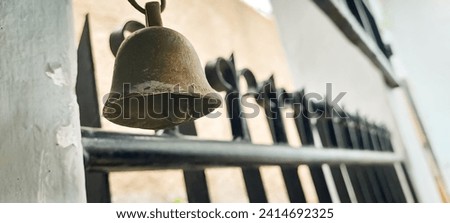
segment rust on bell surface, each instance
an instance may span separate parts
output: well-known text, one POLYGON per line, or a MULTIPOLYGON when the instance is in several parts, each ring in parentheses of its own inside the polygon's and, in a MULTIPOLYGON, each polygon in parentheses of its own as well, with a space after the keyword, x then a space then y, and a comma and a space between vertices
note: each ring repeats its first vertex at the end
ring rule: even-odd
POLYGON ((160 26, 162 22, 153 22, 148 18, 160 18, 159 2, 151 2, 146 5, 147 16, 147 25, 153 25, 136 31, 123 41, 118 50, 115 62, 111 90, 103 110, 104 117, 117 124, 131 127, 149 129, 161 129, 171 127, 187 121, 191 121, 208 114, 221 105, 221 98, 211 87, 207 82, 203 68, 194 49, 188 40, 181 34, 171 29, 160 26))

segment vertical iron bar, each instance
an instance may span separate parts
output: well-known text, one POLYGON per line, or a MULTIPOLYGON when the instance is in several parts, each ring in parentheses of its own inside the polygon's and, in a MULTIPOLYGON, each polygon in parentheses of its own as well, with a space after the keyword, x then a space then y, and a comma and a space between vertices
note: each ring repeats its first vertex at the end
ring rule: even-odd
MULTIPOLYGON (((191 203, 210 203, 210 199, 208 189, 205 172, 204 170, 183 170, 184 177, 186 189, 188 200, 191 203)), ((197 136, 197 131, 194 122, 189 122, 183 124, 178 127, 179 132, 184 135, 197 136)))
MULTIPOLYGON (((372 126, 373 128, 375 140, 377 140, 377 143, 381 151, 385 151, 394 152, 392 144, 390 138, 389 133, 384 129, 378 126, 372 126)), ((405 166, 403 162, 401 162, 401 170, 405 176, 406 180, 406 183, 409 188, 410 191, 413 199, 413 202, 417 202, 417 198, 414 190, 409 176, 405 166)), ((404 198, 402 202, 407 202, 406 195, 405 196, 406 191, 403 191, 397 172, 397 171, 394 166, 389 165, 391 166, 386 167, 392 172, 391 175, 396 179, 395 181, 398 186, 402 196, 399 197, 404 198)))
MULTIPOLYGON (((347 169, 355 194, 356 198, 358 202, 366 202, 373 203, 372 195, 369 189, 369 185, 362 171, 362 167, 358 165, 347 165, 347 169)), ((349 132, 346 118, 340 117, 339 116, 333 119, 333 125, 337 140, 337 144, 339 147, 352 149, 354 147, 351 141, 350 134, 349 132)))
MULTIPOLYGON (((361 186, 366 188, 369 192, 369 196, 366 198, 366 202, 377 202, 381 203, 386 202, 386 200, 381 190, 381 186, 377 178, 374 168, 371 164, 370 166, 359 166, 358 174, 364 179, 366 183, 362 182, 361 186)), ((353 145, 352 149, 357 149, 364 150, 364 144, 359 127, 360 126, 356 126, 354 121, 350 122, 347 122, 347 130, 351 141, 353 145)))
POLYGON ((409 187, 414 204, 418 202, 417 196, 410 177, 404 162, 401 162, 401 169, 403 172, 405 176, 407 184, 409 187))
MULTIPOLYGON (((397 174, 394 166, 392 165, 384 165, 380 167, 384 172, 385 175, 388 180, 388 183, 392 193, 395 202, 405 203, 406 199, 397 174)), ((379 143, 378 135, 377 134, 372 128, 370 124, 366 123, 365 123, 370 139, 372 147, 371 146, 372 150, 377 151, 381 151, 382 149, 379 143)))
MULTIPOLYGON (((302 145, 306 146, 309 145, 314 145, 314 141, 313 134, 311 126, 310 118, 306 110, 307 107, 306 100, 303 100, 304 94, 304 90, 300 91, 302 92, 298 92, 293 95, 293 100, 294 118, 298 134, 301 141, 302 145)), ((324 203, 331 203, 332 199, 325 178, 322 168, 322 165, 308 165, 318 198, 319 202, 324 203)))
MULTIPOLYGON (((86 15, 83 29, 77 53, 78 63, 78 71, 76 87, 77 100, 78 102, 80 113, 80 122, 81 126, 92 127, 101 127, 98 103, 93 60, 91 46, 89 24, 89 17, 86 15)), ((93 172, 86 169, 86 182, 87 202, 92 203, 107 203, 111 202, 109 184, 108 173, 102 172, 93 172)))
POLYGON ((375 19, 372 14, 369 10, 367 6, 364 2, 365 1, 361 1, 364 11, 370 26, 369 28, 377 45, 379 48, 388 59, 392 56, 392 52, 389 47, 389 49, 388 49, 383 41, 379 31, 378 26, 375 19))
MULTIPOLYGON (((377 165, 373 167, 373 170, 378 181, 382 192, 387 203, 399 202, 397 198, 395 197, 395 193, 392 189, 392 185, 391 180, 386 174, 384 170, 384 166, 377 165)), ((365 150, 369 150, 373 151, 374 150, 374 146, 367 128, 364 122, 358 117, 357 119, 360 132, 363 143, 363 149, 365 150)))
MULTIPOLYGON (((241 97, 239 89, 239 77, 236 71, 233 54, 228 61, 220 57, 217 61, 208 63, 205 70, 209 83, 218 91, 226 91, 226 95, 225 99, 227 111, 231 126, 233 138, 234 140, 251 141, 251 139, 246 121, 242 116, 241 97)), ((252 203, 268 203, 260 171, 258 167, 242 167, 242 171, 249 201, 252 203)))
MULTIPOLYGON (((383 165, 379 167, 383 172, 387 180, 394 202, 404 202, 405 198, 404 198, 402 189, 398 180, 398 177, 393 166, 389 165, 383 165)), ((379 143, 379 140, 371 125, 366 121, 364 121, 364 123, 367 133, 369 136, 369 141, 371 146, 371 150, 376 151, 381 151, 381 147, 379 143)))
MULTIPOLYGON (((324 117, 324 114, 318 118, 316 124, 322 143, 324 149, 330 149, 333 147, 337 147, 337 142, 336 137, 333 130, 333 124, 331 119, 327 117, 324 117)), ((342 203, 350 203, 351 199, 349 193, 349 188, 347 188, 342 171, 339 165, 329 165, 330 167, 331 173, 334 180, 339 197, 342 203)), ((323 111, 326 112, 325 108, 323 111)))
MULTIPOLYGON (((381 186, 377 179, 377 177, 374 168, 376 167, 372 166, 359 166, 355 168, 358 174, 362 180, 361 179, 360 183, 363 189, 364 187, 369 193, 365 195, 366 199, 366 202, 378 202, 382 203, 383 202, 387 202, 381 190, 381 186)), ((361 135, 360 128, 356 129, 354 123, 347 123, 348 120, 344 120, 344 135, 346 135, 353 144, 352 149, 364 149, 363 140, 361 135)))
POLYGON ((392 54, 391 51, 387 49, 382 39, 376 22, 372 14, 369 10, 364 2, 365 1, 357 0, 346 0, 347 5, 350 10, 354 16, 360 24, 371 37, 372 37, 379 48, 388 59, 392 54))
MULTIPOLYGON (((270 129, 273 141, 276 144, 288 144, 288 139, 286 133, 285 127, 282 118, 282 114, 280 108, 280 101, 279 101, 281 94, 275 86, 274 79, 272 75, 269 80, 265 81, 262 87, 263 101, 263 106, 265 110, 266 117, 269 124, 270 129)), ((298 167, 286 166, 281 166, 282 173, 285 183, 289 198, 292 203, 305 203, 306 199, 303 190, 298 173, 298 167)))

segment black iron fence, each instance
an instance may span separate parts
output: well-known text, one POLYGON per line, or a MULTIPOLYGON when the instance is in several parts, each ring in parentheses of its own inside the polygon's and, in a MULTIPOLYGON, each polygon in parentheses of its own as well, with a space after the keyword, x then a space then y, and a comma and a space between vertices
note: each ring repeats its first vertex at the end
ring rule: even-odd
POLYGON ((110 202, 108 173, 114 171, 171 169, 182 169, 189 202, 210 202, 209 190, 204 170, 209 167, 223 167, 232 166, 241 167, 248 196, 250 202, 267 202, 268 191, 264 188, 259 166, 266 165, 280 166, 284 182, 291 202, 307 202, 301 179, 297 170, 299 165, 308 165, 319 202, 413 202, 417 201, 406 170, 403 157, 394 152, 388 130, 381 126, 370 123, 357 115, 350 115, 325 102, 307 103, 304 91, 290 93, 276 87, 273 76, 261 84, 257 83, 251 71, 247 69, 237 70, 235 66, 233 56, 229 59, 220 58, 207 64, 205 69, 208 80, 214 89, 226 92, 225 103, 232 131, 233 142, 202 140, 195 137, 197 133, 194 122, 181 125, 173 129, 165 130, 162 135, 144 135, 108 132, 101 130, 87 18, 78 50, 78 71, 77 93, 80 111, 82 130, 82 141, 85 153, 87 196, 89 202, 110 202), (246 119, 242 114, 242 97, 255 97, 259 107, 265 112, 270 129, 274 145, 260 145, 252 143, 246 119), (290 147, 282 115, 283 106, 293 110, 292 117, 287 117, 295 122, 302 146, 298 148, 290 147), (247 92, 243 92, 239 89, 241 76, 248 84, 247 92), (312 114, 308 108, 312 108, 316 112, 312 114), (330 115, 319 114, 331 111, 330 115))
POLYGON ((393 53, 390 45, 385 44, 380 33, 376 20, 373 15, 366 3, 362 0, 346 0, 346 4, 353 15, 361 26, 366 32, 375 42, 379 48, 387 58, 391 57, 393 53))

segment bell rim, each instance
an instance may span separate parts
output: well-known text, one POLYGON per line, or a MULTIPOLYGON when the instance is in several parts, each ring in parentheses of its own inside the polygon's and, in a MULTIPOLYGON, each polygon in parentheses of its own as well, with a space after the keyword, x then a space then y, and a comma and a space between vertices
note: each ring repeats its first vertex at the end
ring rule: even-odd
MULTIPOLYGON (((125 96, 126 97, 121 96, 118 98, 111 98, 111 96, 108 96, 108 98, 106 102, 105 103, 105 107, 106 105, 110 99, 117 100, 122 100, 134 97, 135 96, 143 96, 145 97, 153 95, 164 94, 175 94, 179 95, 195 97, 200 96, 202 96, 198 98, 202 98, 215 99, 219 101, 219 103, 217 103, 217 107, 213 107, 215 108, 218 108, 222 103, 222 99, 219 97, 212 97, 207 95, 203 95, 203 96, 199 93, 189 93, 171 92, 164 92, 160 91, 162 92, 148 93, 130 93, 125 96)), ((218 92, 213 92, 216 93, 218 92)))
MULTIPOLYGON (((138 127, 131 123, 123 122, 124 118, 116 117, 115 118, 115 114, 111 114, 106 112, 107 109, 112 107, 108 105, 114 103, 109 101, 114 99, 114 102, 119 102, 129 98, 138 97, 147 97, 152 95, 165 94, 171 94, 171 92, 159 92, 161 93, 145 94, 132 93, 124 97, 114 98, 108 97, 108 100, 106 101, 102 110, 103 117, 112 122, 118 125, 134 128, 146 129, 155 130, 167 128, 179 125, 183 123, 190 122, 208 115, 218 108, 222 103, 222 99, 219 97, 203 96, 203 98, 207 98, 216 99, 219 103, 212 103, 210 108, 209 106, 207 112, 203 113, 201 117, 191 117, 180 123, 173 123, 168 120, 164 120, 167 125, 161 124, 161 122, 155 122, 155 125, 143 125, 138 127)), ((177 95, 180 95, 192 97, 199 96, 200 94, 177 93, 177 95)), ((140 119, 135 119, 131 118, 129 120, 136 121, 140 119)), ((200 98, 202 97, 197 97, 200 98)))

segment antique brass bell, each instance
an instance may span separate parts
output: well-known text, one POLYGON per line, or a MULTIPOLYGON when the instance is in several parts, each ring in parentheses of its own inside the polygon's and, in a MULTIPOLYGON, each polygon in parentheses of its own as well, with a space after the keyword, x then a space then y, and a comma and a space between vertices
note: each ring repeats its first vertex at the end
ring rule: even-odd
POLYGON ((184 36, 177 32, 168 28, 162 27, 161 16, 161 8, 159 2, 148 2, 145 7, 146 22, 147 26, 132 33, 121 43, 116 55, 111 91, 103 109, 104 117, 117 124, 130 127, 149 129, 165 129, 201 117, 211 112, 221 104, 221 98, 211 87, 208 83, 198 57, 192 46, 184 36))

